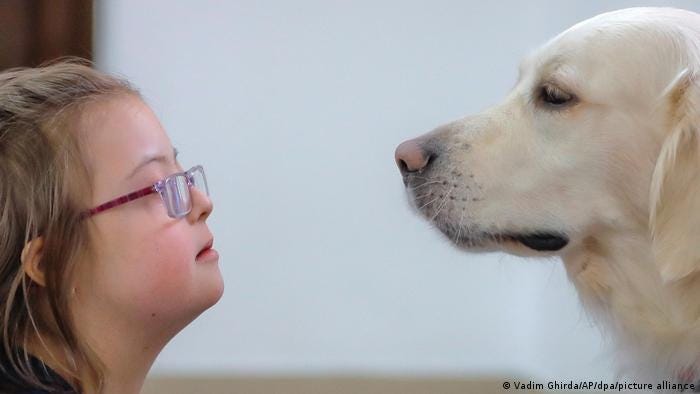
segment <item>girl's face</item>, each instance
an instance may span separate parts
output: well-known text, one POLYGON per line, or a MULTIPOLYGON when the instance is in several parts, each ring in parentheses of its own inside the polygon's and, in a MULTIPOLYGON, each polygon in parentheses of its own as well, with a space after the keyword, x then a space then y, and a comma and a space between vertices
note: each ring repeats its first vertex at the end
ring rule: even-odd
MULTIPOLYGON (((80 313, 98 314, 107 312, 117 323, 111 324, 112 329, 129 328, 135 330, 145 327, 177 331, 219 300, 223 291, 223 283, 218 264, 218 253, 209 253, 198 259, 197 254, 214 238, 205 221, 212 211, 213 205, 205 193, 195 188, 190 188, 192 199, 192 211, 186 216, 177 220, 169 217, 159 194, 152 194, 102 212, 89 219, 94 249, 94 260, 80 262, 77 269, 75 293, 77 317, 81 323, 91 318, 80 313)), ((151 109, 140 99, 131 95, 121 95, 90 104, 80 117, 79 122, 87 163, 93 171, 93 194, 90 206, 94 207, 120 196, 146 187, 165 177, 184 170, 174 156, 174 147, 151 109)))

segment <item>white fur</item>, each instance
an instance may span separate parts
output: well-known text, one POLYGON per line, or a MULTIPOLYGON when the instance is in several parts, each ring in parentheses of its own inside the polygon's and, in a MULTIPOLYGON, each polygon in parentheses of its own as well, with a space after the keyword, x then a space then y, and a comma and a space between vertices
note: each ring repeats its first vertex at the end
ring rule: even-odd
POLYGON ((522 62, 519 81, 503 103, 484 112, 447 124, 419 138, 422 144, 435 148, 438 155, 426 172, 409 176, 409 192, 418 210, 458 246, 470 251, 501 250, 524 256, 561 255, 569 277, 577 289, 584 306, 614 338, 619 350, 621 371, 651 382, 663 378, 677 381, 681 375, 700 380, 700 134, 700 14, 668 8, 633 8, 600 15, 567 29, 522 62), (571 242, 557 253, 535 252, 520 243, 489 238, 486 234, 537 232, 543 230, 558 230, 568 235, 571 242), (553 84, 577 97, 579 101, 557 110, 542 103, 538 92, 543 84, 553 84))

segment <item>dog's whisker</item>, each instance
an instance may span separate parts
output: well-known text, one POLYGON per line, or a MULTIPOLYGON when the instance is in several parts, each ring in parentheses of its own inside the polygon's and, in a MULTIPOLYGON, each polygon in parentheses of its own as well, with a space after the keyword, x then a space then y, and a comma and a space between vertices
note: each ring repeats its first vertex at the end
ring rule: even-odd
POLYGON ((421 210, 428 206, 430 204, 439 199, 441 197, 437 197, 432 200, 426 203, 422 206, 417 209, 420 210, 421 210))
POLYGON ((442 181, 441 179, 437 179, 434 177, 423 177, 414 175, 410 175, 409 178, 410 179, 419 179, 428 181, 432 181, 434 180, 440 182, 438 181, 442 181))
POLYGON ((414 187, 413 187, 407 189, 412 191, 415 190, 424 186, 433 184, 440 183, 440 181, 432 181, 430 182, 426 182, 418 185, 414 187))
POLYGON ((454 190, 454 187, 452 187, 444 196, 444 197, 437 209, 436 212, 430 220, 432 223, 444 207, 448 198, 450 193, 454 190))
POLYGON ((424 194, 419 196, 415 196, 414 199, 415 200, 420 200, 429 196, 433 193, 431 192, 427 192, 424 194))
POLYGON ((462 225, 464 217, 465 211, 463 210, 461 214, 461 215, 457 230, 457 234, 455 238, 455 243, 458 243, 460 239, 462 229, 462 225))

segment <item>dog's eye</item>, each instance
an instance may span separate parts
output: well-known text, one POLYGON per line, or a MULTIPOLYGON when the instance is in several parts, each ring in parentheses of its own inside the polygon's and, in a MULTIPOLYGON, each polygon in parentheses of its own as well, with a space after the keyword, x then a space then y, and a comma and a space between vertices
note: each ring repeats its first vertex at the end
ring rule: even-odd
POLYGON ((545 103, 552 106, 560 107, 573 102, 575 97, 571 94, 565 92, 559 88, 555 86, 551 85, 543 85, 540 90, 540 99, 545 103))

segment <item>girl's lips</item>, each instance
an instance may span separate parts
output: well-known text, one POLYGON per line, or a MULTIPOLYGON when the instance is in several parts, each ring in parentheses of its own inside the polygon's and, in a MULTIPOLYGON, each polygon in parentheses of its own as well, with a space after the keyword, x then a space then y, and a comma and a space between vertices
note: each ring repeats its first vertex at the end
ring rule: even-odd
POLYGON ((212 248, 208 248, 199 253, 196 257, 196 261, 200 262, 201 261, 218 260, 219 256, 218 252, 214 249, 212 248))
POLYGON ((213 238, 209 240, 209 241, 200 251, 197 255, 195 259, 198 260, 209 252, 213 251, 215 254, 216 252, 217 251, 212 249, 213 243, 213 238))

